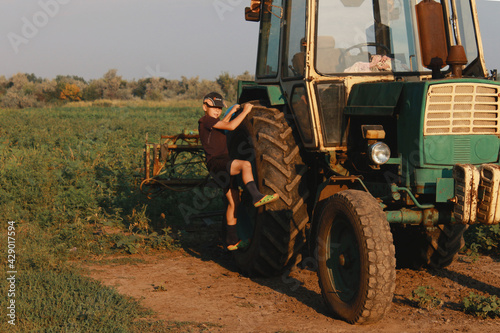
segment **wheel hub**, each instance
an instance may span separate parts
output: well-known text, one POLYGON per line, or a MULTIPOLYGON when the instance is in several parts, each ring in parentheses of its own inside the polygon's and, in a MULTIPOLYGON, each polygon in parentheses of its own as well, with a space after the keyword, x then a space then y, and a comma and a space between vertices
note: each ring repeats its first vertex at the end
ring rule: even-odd
POLYGON ((346 267, 346 259, 344 255, 345 254, 341 254, 339 257, 339 264, 344 267, 345 265, 346 267))

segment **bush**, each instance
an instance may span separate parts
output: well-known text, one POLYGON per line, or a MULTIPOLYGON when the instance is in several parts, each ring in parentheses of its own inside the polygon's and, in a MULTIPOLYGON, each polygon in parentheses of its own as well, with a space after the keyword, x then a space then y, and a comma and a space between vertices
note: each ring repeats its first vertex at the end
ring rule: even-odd
POLYGON ((7 80, 4 76, 0 76, 0 107, 18 109, 33 107, 42 107, 48 104, 56 106, 75 101, 93 101, 102 99, 109 100, 131 100, 137 98, 152 101, 163 101, 167 99, 195 99, 199 100, 208 92, 215 91, 223 94, 230 104, 236 101, 237 82, 239 79, 248 80, 254 78, 246 72, 236 78, 224 72, 214 81, 204 79, 200 81, 199 77, 190 78, 184 77, 179 80, 167 80, 163 78, 150 78, 128 81, 119 76, 116 69, 111 69, 99 79, 92 80, 88 83, 82 78, 77 76, 59 75, 53 80, 48 80, 37 77, 33 74, 25 74, 19 73, 7 80))
POLYGON ((66 83, 62 89, 61 90, 59 97, 59 99, 63 100, 74 101, 80 101, 82 96, 82 94, 79 87, 75 84, 66 83))
POLYGON ((1 104, 2 107, 15 109, 17 108, 21 109, 24 108, 35 107, 41 105, 36 99, 36 97, 32 94, 27 94, 23 91, 10 89, 7 93, 3 96, 1 104))
POLYGON ((86 101, 94 101, 102 98, 102 89, 100 83, 100 82, 94 80, 90 82, 88 86, 84 89, 82 95, 82 99, 86 101))
POLYGON ((143 96, 144 99, 149 100, 157 101, 161 101, 164 99, 165 81, 164 79, 156 78, 150 78, 146 84, 145 89, 143 96))

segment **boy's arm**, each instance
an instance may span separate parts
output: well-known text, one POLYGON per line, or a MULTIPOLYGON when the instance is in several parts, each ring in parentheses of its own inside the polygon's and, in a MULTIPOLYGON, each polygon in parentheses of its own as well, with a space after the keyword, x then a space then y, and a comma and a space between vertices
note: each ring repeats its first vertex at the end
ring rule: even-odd
POLYGON ((252 109, 254 105, 247 103, 243 106, 243 110, 237 117, 230 121, 223 121, 223 120, 216 123, 213 127, 218 129, 231 131, 237 128, 252 109))

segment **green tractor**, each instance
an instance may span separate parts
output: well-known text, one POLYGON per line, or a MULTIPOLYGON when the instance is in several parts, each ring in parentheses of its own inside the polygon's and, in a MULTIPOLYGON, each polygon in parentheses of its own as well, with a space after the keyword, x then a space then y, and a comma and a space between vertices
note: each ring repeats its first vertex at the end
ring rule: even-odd
POLYGON ((235 261, 245 273, 268 276, 282 274, 301 260, 316 267, 324 300, 333 313, 347 322, 361 324, 374 322, 382 318, 391 305, 395 286, 396 259, 399 266, 443 268, 452 262, 463 245, 463 233, 471 223, 494 224, 500 222, 499 167, 500 127, 500 84, 489 77, 485 67, 475 0, 443 0, 439 2, 409 0, 253 0, 245 12, 246 21, 260 22, 260 29, 255 82, 239 82, 238 103, 254 103, 254 108, 237 130, 227 135, 230 153, 233 157, 252 161, 261 193, 278 193, 281 200, 259 208, 246 204, 244 191, 238 217, 238 231, 242 239, 252 239, 249 247, 235 252, 235 261))

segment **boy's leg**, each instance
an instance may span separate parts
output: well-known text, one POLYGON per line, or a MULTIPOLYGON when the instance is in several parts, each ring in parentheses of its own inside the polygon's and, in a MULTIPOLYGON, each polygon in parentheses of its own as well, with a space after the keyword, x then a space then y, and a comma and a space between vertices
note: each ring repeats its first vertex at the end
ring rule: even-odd
POLYGON ((237 175, 241 173, 242 178, 243 182, 249 191, 252 197, 253 203, 257 202, 263 198, 264 196, 258 189, 254 181, 251 164, 249 161, 244 160, 240 160, 234 159, 231 164, 230 171, 231 176, 237 175))
POLYGON ((239 203, 239 194, 237 189, 228 189, 225 194, 228 201, 228 204, 226 212, 227 231, 226 240, 227 245, 233 245, 237 243, 239 239, 237 235, 236 225, 237 223, 236 214, 239 203))
POLYGON ((275 201, 279 198, 278 194, 268 195, 263 195, 258 189, 254 181, 251 163, 248 161, 236 159, 232 161, 230 168, 230 175, 232 176, 237 175, 241 173, 243 182, 249 191, 252 197, 253 203, 256 207, 275 201))
POLYGON ((237 221, 236 214, 237 208, 239 204, 239 194, 237 189, 228 189, 226 193, 225 194, 228 201, 228 205, 226 213, 227 223, 229 225, 236 225, 237 221))
POLYGON ((254 181, 254 179, 252 171, 252 167, 250 162, 245 160, 238 160, 236 159, 232 161, 230 168, 230 175, 232 176, 237 175, 241 173, 243 182, 245 185, 251 181, 254 181))
POLYGON ((249 240, 240 240, 237 234, 237 222, 236 215, 239 204, 239 189, 231 189, 226 192, 226 196, 228 200, 228 209, 226 213, 227 223, 227 238, 226 236, 227 249, 231 251, 241 249, 249 245, 249 240))

